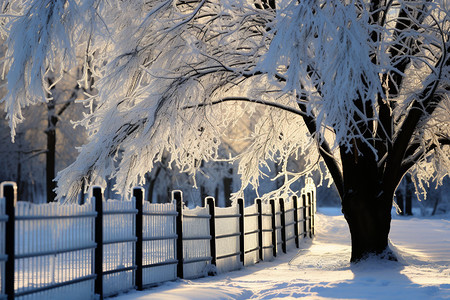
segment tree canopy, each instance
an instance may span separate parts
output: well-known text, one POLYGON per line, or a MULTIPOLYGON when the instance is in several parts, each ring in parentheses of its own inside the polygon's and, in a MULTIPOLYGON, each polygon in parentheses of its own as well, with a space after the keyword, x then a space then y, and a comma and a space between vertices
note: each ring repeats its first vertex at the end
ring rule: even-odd
POLYGON ((267 159, 280 162, 284 186, 271 196, 289 191, 289 184, 305 174, 319 170, 324 171, 323 178, 332 178, 342 199, 354 189, 347 173, 360 176, 363 170, 377 175, 366 178, 386 183, 385 190, 393 193, 405 172, 412 172, 419 186, 434 179, 438 185, 449 172, 450 103, 449 94, 449 7, 447 1, 338 1, 196 0, 160 1, 2 0, 1 33, 6 39, 7 52, 2 62, 8 93, 3 99, 13 136, 17 125, 22 121, 22 107, 49 100, 51 89, 46 79, 50 76, 58 79, 63 72, 78 65, 76 57, 81 54, 84 58, 79 84, 84 86, 90 77, 95 78, 95 91, 85 102, 93 108, 77 125, 87 126, 90 141, 82 147, 76 162, 58 174, 58 195, 74 199, 84 179, 91 184, 109 175, 117 178, 117 190, 124 191, 144 180, 144 176, 166 153, 170 153, 169 161, 183 171, 194 175, 202 162, 217 159, 221 138, 240 116, 258 113, 251 132, 246 138, 250 145, 236 156, 243 185, 257 185, 267 159), (292 171, 287 167, 288 158, 304 157, 306 165, 304 172, 292 171), (318 161, 324 162, 328 169, 320 168, 318 161))

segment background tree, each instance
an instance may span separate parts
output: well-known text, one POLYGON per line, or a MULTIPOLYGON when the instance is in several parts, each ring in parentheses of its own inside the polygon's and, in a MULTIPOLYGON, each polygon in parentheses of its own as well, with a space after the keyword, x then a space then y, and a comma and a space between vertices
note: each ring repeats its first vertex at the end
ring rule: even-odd
POLYGON ((78 100, 83 99, 83 91, 77 82, 76 77, 71 74, 64 74, 65 80, 54 85, 52 79, 48 77, 48 83, 51 88, 48 98, 52 99, 45 104, 47 116, 47 126, 44 132, 46 136, 46 168, 46 195, 47 203, 55 201, 56 197, 55 189, 56 185, 55 179, 57 170, 57 154, 63 160, 71 162, 76 156, 76 146, 80 146, 85 140, 85 136, 81 130, 75 130, 71 125, 71 120, 79 119, 84 111, 83 106, 79 103, 74 103, 78 100), (63 142, 58 144, 58 139, 62 139, 63 142), (61 121, 67 123, 61 125, 61 121))
POLYGON ((8 129, 8 125, 3 119, 0 123, 1 140, 3 141, 0 145, 0 181, 16 181, 18 188, 18 195, 22 201, 39 202, 45 197, 45 164, 43 160, 45 152, 44 148, 40 148, 36 140, 30 141, 30 137, 31 133, 35 134, 40 132, 33 127, 29 128, 24 132, 21 128, 27 128, 26 123, 21 125, 17 135, 15 144, 10 142, 11 138, 8 129))
POLYGON ((76 162, 58 174, 58 197, 75 198, 84 180, 91 183, 111 175, 116 178, 116 190, 125 191, 135 184, 143 183, 145 174, 169 152, 168 162, 194 176, 202 162, 217 159, 221 135, 243 115, 256 113, 255 105, 264 104, 248 138, 251 144, 243 152, 231 159, 237 162, 243 188, 249 185, 257 187, 269 159, 279 163, 283 185, 276 193, 291 193, 290 185, 305 174, 322 170, 318 163, 322 161, 328 167, 322 178, 332 178, 342 200, 342 209, 351 233, 353 263, 371 254, 394 259, 387 246, 394 192, 407 171, 414 176, 419 188, 432 179, 439 184, 449 171, 450 102, 449 97, 449 8, 446 1, 287 1, 258 1, 222 0, 127 2, 36 0, 10 6, 17 16, 7 16, 8 50, 4 63, 8 82, 8 95, 4 98, 13 134, 17 123, 21 121, 20 107, 45 99, 47 69, 57 73, 71 67, 75 51, 84 52, 96 81, 97 95, 90 100, 97 108, 81 122, 88 128, 89 142, 82 149, 76 162), (293 172, 288 167, 289 158, 304 156, 306 167, 303 172, 293 172))
POLYGON ((402 184, 398 186, 396 194, 396 202, 399 210, 399 214, 402 215, 412 215, 412 209, 413 195, 414 187, 412 186, 412 182, 410 176, 406 175, 402 180, 402 184))
POLYGON ((2 167, 0 173, 0 180, 15 180, 18 184, 19 200, 37 202, 45 201, 50 202, 55 200, 54 188, 56 187, 55 176, 57 171, 62 170, 75 160, 78 153, 76 147, 87 141, 83 128, 73 128, 71 120, 80 118, 85 110, 82 104, 75 102, 77 89, 65 88, 60 87, 53 89, 54 100, 24 109, 23 114, 25 121, 18 126, 15 142, 12 144, 7 123, 4 119, 4 114, 0 125, 3 142, 0 146, 0 163, 2 167))
MULTIPOLYGON (((26 201, 39 202, 46 198, 47 202, 55 201, 56 195, 54 190, 56 186, 55 178, 57 171, 67 167, 75 158, 78 152, 75 148, 87 140, 81 127, 74 129, 71 124, 72 120, 80 119, 86 110, 81 103, 74 103, 78 100, 85 98, 82 92, 91 92, 92 81, 88 80, 84 85, 78 83, 83 64, 78 64, 77 67, 65 70, 60 74, 55 74, 50 70, 46 70, 45 85, 48 89, 45 96, 37 105, 26 107, 20 112, 22 121, 18 126, 17 135, 13 136, 15 143, 11 143, 11 137, 8 133, 8 124, 4 122, 6 114, 2 113, 2 121, 0 125, 2 129, 2 145, 0 145, 0 163, 6 167, 1 170, 0 179, 5 180, 13 180, 17 182, 19 199, 26 201)), ((2 6, 2 12, 8 17, 1 19, 0 42, 1 56, 5 56, 8 52, 7 43, 3 40, 9 34, 4 30, 8 25, 7 19, 15 16, 9 15, 12 10, 13 2, 6 1, 2 6)), ((2 98, 8 93, 2 87, 0 94, 2 98)), ((6 102, 0 105, 2 111, 7 111, 6 102)), ((23 25, 30 26, 33 22, 26 20, 23 25)))

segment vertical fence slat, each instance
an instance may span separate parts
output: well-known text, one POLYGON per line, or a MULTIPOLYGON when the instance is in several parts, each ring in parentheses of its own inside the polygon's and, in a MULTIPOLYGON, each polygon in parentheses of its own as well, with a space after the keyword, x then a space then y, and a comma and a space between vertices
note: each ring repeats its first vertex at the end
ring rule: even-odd
POLYGON ((172 194, 172 201, 175 200, 176 202, 176 208, 177 214, 176 221, 177 247, 177 251, 176 249, 178 263, 177 264, 177 277, 182 278, 183 278, 183 207, 182 192, 180 191, 173 191, 172 194))
POLYGON ((137 239, 135 249, 136 271, 135 283, 138 291, 143 289, 143 195, 144 191, 143 188, 135 187, 133 190, 133 195, 135 198, 135 203, 137 211, 136 220, 136 230, 135 234, 137 239))
POLYGON ((315 215, 316 207, 315 196, 315 192, 313 191, 311 191, 311 202, 312 208, 311 212, 312 226, 312 234, 314 237, 315 233, 315 215))
POLYGON ((302 206, 303 224, 303 238, 307 237, 307 221, 308 223, 307 216, 307 205, 306 196, 303 192, 302 197, 302 206))
POLYGON ((276 217, 275 200, 271 198, 270 202, 272 218, 271 220, 272 224, 272 239, 273 253, 273 257, 277 257, 277 238, 276 231, 277 233, 276 226, 276 217))
POLYGON ((245 264, 245 237, 244 218, 244 199, 240 198, 238 198, 238 205, 240 217, 239 218, 240 242, 240 260, 244 266, 245 264))
POLYGON ((12 182, 6 182, 1 184, 1 193, 0 197, 6 199, 5 208, 6 214, 8 218, 5 225, 5 253, 7 256, 7 260, 5 264, 5 274, 8 279, 9 280, 5 280, 5 291, 8 300, 14 300, 15 269, 15 207, 17 200, 17 185, 12 182))
POLYGON ((286 230, 286 221, 285 206, 285 202, 283 198, 279 198, 279 203, 281 215, 281 231, 282 245, 282 249, 283 253, 287 253, 286 230))
POLYGON ((294 195, 292 198, 293 203, 294 207, 294 231, 296 248, 299 248, 299 233, 298 214, 298 197, 294 195))
POLYGON ((98 295, 100 299, 103 299, 103 198, 102 189, 96 186, 92 188, 92 195, 95 200, 95 210, 97 213, 95 220, 95 238, 96 248, 94 253, 95 257, 94 273, 96 274, 95 285, 94 292, 98 295))
POLYGON ((311 192, 308 192, 307 195, 308 200, 309 220, 309 237, 312 238, 313 234, 313 206, 312 201, 311 192))
POLYGON ((216 236, 215 215, 215 199, 212 197, 207 197, 206 200, 207 206, 208 204, 210 219, 209 218, 210 233, 211 237, 210 242, 211 264, 216 266, 217 262, 217 257, 216 240, 216 236))
POLYGON ((263 219, 262 212, 262 203, 261 199, 256 199, 258 214, 258 226, 259 232, 258 232, 259 252, 259 261, 265 260, 264 259, 264 255, 263 232, 263 222, 262 217, 263 219))

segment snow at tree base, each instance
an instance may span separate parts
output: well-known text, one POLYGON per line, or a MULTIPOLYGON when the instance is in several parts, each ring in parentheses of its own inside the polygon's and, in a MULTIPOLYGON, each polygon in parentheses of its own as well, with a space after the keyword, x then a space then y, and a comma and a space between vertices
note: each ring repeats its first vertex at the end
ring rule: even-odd
POLYGON ((406 299, 410 300, 435 299, 450 299, 450 219, 437 218, 394 217, 390 238, 394 249, 399 259, 397 263, 369 260, 354 266, 349 263, 350 252, 349 233, 347 225, 339 210, 335 208, 321 208, 317 215, 316 237, 312 241, 304 241, 298 253, 294 251, 278 257, 273 262, 263 262, 242 270, 194 280, 179 280, 140 292, 132 292, 120 295, 113 299, 122 300, 170 299, 175 300, 202 299, 296 299, 300 298, 313 299, 406 299))
POLYGON ((384 254, 383 258, 394 259, 394 255, 387 250, 391 221, 390 213, 396 189, 406 174, 411 174, 419 195, 428 184, 440 185, 450 171, 450 41, 449 1, 386 1, 208 0, 188 1, 166 0, 149 1, 59 0, 1 0, 0 30, 6 50, 2 64, 6 90, 3 100, 13 139, 18 125, 23 121, 23 108, 52 100, 53 86, 73 73, 84 92, 80 99, 89 111, 77 124, 86 128, 89 140, 80 150, 77 160, 57 175, 58 184, 56 191, 60 200, 75 202, 82 188, 114 178, 116 190, 124 196, 135 185, 144 184, 146 175, 161 161, 192 176, 195 186, 195 175, 204 163, 215 160, 235 163, 242 185, 234 194, 234 198, 242 196, 245 187, 254 187, 260 195, 260 179, 267 176, 270 160, 280 167, 271 177, 282 182, 281 188, 261 195, 264 199, 292 194, 291 184, 310 174, 316 173, 322 183, 334 184, 342 201, 342 210, 350 229, 352 245, 351 261, 356 262, 371 253, 384 254), (247 143, 242 152, 226 157, 219 150, 224 139, 247 143), (243 116, 253 120, 247 136, 239 141, 230 132, 243 116), (288 165, 291 160, 302 160, 304 168, 294 170, 288 165))

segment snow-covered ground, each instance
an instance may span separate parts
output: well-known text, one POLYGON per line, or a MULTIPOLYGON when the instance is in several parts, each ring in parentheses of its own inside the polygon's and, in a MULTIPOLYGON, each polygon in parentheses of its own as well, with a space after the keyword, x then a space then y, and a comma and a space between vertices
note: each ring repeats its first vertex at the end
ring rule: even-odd
POLYGON ((158 287, 139 292, 135 291, 113 298, 119 300, 168 299, 172 300, 199 299, 291 299, 304 297, 314 299, 450 299, 450 219, 437 218, 394 217, 390 238, 392 245, 400 259, 398 263, 389 262, 369 261, 350 267, 350 240, 346 222, 337 208, 321 208, 317 215, 317 237, 312 241, 304 242, 298 252, 294 249, 271 262, 265 262, 237 271, 194 280, 181 280, 165 283, 158 287))

